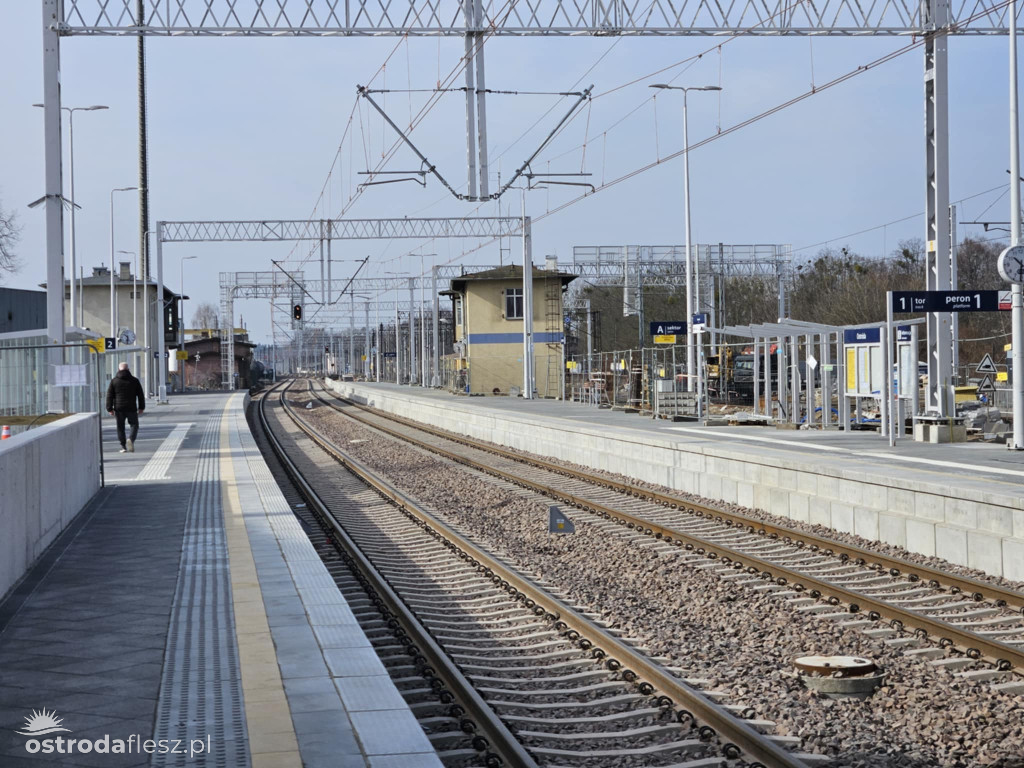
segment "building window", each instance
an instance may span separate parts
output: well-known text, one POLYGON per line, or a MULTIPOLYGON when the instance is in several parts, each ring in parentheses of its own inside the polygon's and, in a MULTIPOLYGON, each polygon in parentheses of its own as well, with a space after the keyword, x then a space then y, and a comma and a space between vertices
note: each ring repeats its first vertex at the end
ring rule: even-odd
POLYGON ((505 319, 510 320, 519 319, 523 319, 524 314, 523 307, 523 288, 511 288, 505 290, 505 319))
POLYGON ((462 297, 457 297, 454 304, 455 324, 456 328, 461 328, 463 324, 463 301, 462 297))

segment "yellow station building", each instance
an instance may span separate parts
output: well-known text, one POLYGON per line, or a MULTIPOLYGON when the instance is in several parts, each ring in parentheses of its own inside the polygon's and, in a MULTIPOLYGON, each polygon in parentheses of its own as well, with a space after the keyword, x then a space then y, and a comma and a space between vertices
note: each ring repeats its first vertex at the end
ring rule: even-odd
MULTIPOLYGON (((523 267, 508 265, 451 279, 451 289, 443 293, 452 299, 453 309, 455 353, 445 361, 447 386, 454 391, 470 394, 508 395, 521 391, 523 384, 523 267)), ((577 276, 559 271, 554 263, 549 263, 549 269, 533 268, 533 329, 536 389, 539 397, 559 397, 561 390, 564 334, 563 315, 563 296, 568 285, 577 276)))

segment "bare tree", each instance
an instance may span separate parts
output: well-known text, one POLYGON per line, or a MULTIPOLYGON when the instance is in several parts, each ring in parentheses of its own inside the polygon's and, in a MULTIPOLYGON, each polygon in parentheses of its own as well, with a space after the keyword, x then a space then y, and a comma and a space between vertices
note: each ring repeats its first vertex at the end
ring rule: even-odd
POLYGON ((219 315, 215 306, 210 303, 199 303, 195 309, 192 320, 192 327, 198 329, 213 329, 215 330, 219 328, 219 315))
POLYGON ((0 274, 6 272, 11 273, 17 271, 19 264, 14 248, 20 237, 20 228, 17 223, 15 211, 8 212, 0 204, 0 274))

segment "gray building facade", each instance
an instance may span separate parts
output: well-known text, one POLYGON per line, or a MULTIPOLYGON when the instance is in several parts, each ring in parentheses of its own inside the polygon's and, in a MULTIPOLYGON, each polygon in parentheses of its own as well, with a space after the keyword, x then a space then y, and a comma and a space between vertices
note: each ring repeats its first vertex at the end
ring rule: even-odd
POLYGON ((46 291, 40 291, 0 287, 0 333, 14 332, 41 329, 45 329, 47 324, 46 311, 46 291))

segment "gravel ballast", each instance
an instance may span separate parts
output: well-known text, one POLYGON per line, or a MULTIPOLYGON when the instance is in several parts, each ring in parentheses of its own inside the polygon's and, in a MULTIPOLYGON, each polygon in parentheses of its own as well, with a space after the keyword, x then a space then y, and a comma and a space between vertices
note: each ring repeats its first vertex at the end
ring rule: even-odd
MULTIPOLYGON (((503 550, 518 566, 530 569, 649 648, 653 655, 668 657, 684 677, 710 678, 736 702, 756 708, 760 716, 777 722, 777 734, 800 736, 803 749, 833 755, 840 766, 950 766, 1024 766, 1024 704, 1020 698, 996 693, 984 685, 961 680, 862 633, 798 613, 780 600, 684 565, 681 553, 662 555, 601 530, 589 515, 570 512, 577 526, 573 536, 547 534, 547 502, 374 433, 321 406, 301 413, 341 448, 425 504, 484 547, 503 550), (790 666, 794 657, 821 653, 870 657, 889 674, 883 686, 868 700, 831 700, 806 690, 790 666)), ((307 395, 291 397, 296 405, 305 405, 307 395)))

